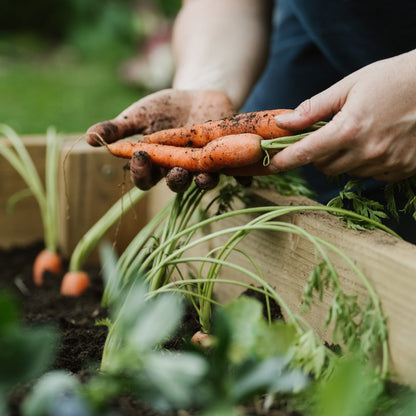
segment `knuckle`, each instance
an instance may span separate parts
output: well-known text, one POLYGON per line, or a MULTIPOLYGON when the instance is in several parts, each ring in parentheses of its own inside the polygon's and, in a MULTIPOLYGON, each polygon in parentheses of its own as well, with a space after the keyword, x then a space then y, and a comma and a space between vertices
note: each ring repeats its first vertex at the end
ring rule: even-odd
POLYGON ((294 150, 294 157, 299 164, 306 164, 310 162, 311 160, 311 154, 309 150, 303 147, 300 146, 294 150))
POLYGON ((304 100, 301 104, 300 103, 296 109, 296 111, 303 115, 309 115, 312 111, 312 100, 310 99, 306 99, 308 100, 304 100))

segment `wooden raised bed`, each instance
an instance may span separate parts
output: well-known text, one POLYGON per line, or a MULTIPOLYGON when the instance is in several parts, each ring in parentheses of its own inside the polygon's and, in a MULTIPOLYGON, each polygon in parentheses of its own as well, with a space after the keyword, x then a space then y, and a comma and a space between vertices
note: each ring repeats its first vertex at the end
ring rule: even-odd
MULTIPOLYGON (((349 229, 336 217, 327 213, 306 211, 285 216, 284 220, 295 224, 311 234, 321 238, 336 246, 350 258, 366 276, 381 299, 382 309, 388 320, 390 356, 390 368, 393 379, 416 387, 416 246, 396 238, 380 230, 357 231, 349 229)), ((260 265, 265 278, 281 295, 290 308, 299 313, 304 285, 316 263, 315 250, 311 242, 292 234, 253 231, 238 245, 260 265)), ((352 270, 339 256, 331 255, 331 259, 339 275, 342 287, 348 293, 357 294, 363 302, 368 292, 352 270)), ((325 293, 322 303, 318 301, 304 317, 325 341, 332 343, 331 329, 324 326, 326 313, 332 300, 331 293, 325 293)), ((266 191, 256 191, 256 205, 260 206, 273 204, 281 206, 317 204, 305 197, 287 197, 266 191)), ((224 301, 238 295, 241 290, 238 286, 217 284, 217 295, 220 301, 224 301)), ((250 218, 232 217, 227 222, 227 226, 243 225, 250 218)), ((228 278, 243 280, 242 276, 236 276, 234 271, 228 269, 221 272, 228 278)), ((235 256, 231 261, 238 263, 242 261, 240 256, 235 256)), ((212 245, 219 246, 220 240, 212 245)))
MULTIPOLYGON (((66 257, 70 256, 74 247, 87 230, 131 187, 129 176, 123 168, 126 162, 111 155, 103 148, 92 148, 82 140, 78 140, 78 135, 66 136, 61 155, 61 169, 59 173, 59 185, 60 211, 59 216, 60 238, 59 244, 61 253, 66 257)), ((17 173, 4 159, 0 158, 0 230, 0 250, 29 244, 43 239, 43 230, 37 202, 31 196, 22 200, 16 205, 12 215, 6 212, 7 201, 16 192, 27 187, 17 173)), ((115 242, 115 246, 120 252, 163 202, 156 200, 160 197, 150 193, 129 212, 124 215, 121 221, 108 232, 107 237, 115 242)), ((45 151, 45 136, 25 136, 23 140, 41 176, 44 177, 45 151)), ((165 199, 172 197, 173 193, 169 191, 163 193, 165 199)), ((97 253, 92 254, 90 261, 97 261, 97 253)))
MULTIPOLYGON (((313 235, 320 237, 335 245, 352 259, 367 277, 381 298, 383 311, 388 320, 392 378, 405 384, 416 385, 416 246, 397 239, 379 230, 361 232, 348 229, 337 217, 325 213, 304 212, 286 216, 285 220, 295 223, 313 235)), ((60 198, 63 203, 60 218, 61 236, 60 249, 64 255, 69 256, 78 240, 122 194, 121 183, 130 188, 130 180, 123 170, 125 162, 114 158, 103 149, 92 148, 82 142, 74 145, 74 137, 68 137, 62 153, 62 159, 65 173, 60 176, 60 198)), ((255 231, 249 234, 240 245, 260 266, 269 283, 276 288, 291 308, 296 312, 300 304, 304 285, 315 263, 315 251, 311 243, 294 235, 255 231)), ((36 203, 32 198, 27 198, 18 204, 13 215, 6 215, 5 208, 7 199, 15 192, 25 186, 14 170, 3 159, 0 163, 0 220, 0 249, 27 244, 42 239, 42 229, 36 203)), ((121 251, 147 220, 173 196, 163 182, 153 190, 115 227, 110 232, 109 238, 116 242, 117 246, 121 251)), ((364 299, 366 291, 352 270, 335 254, 332 258, 345 291, 357 294, 364 299)), ((321 336, 323 340, 331 342, 330 330, 324 326, 325 315, 331 300, 330 294, 326 294, 322 303, 317 303, 305 317, 321 336)), ((264 191, 258 191, 256 204, 293 205, 316 204, 311 200, 301 197, 285 197, 264 191)), ((45 140, 41 136, 26 138, 27 145, 39 170, 43 173, 45 140)), ((216 293, 220 300, 226 300, 239 294, 238 286, 217 284, 216 293)), ((242 224, 249 218, 234 217, 229 219, 227 226, 242 224)), ((224 271, 228 278, 242 279, 229 270, 224 271)), ((241 258, 235 257, 234 262, 242 262, 241 258)), ((222 241, 214 241, 212 245, 218 245, 222 241)))

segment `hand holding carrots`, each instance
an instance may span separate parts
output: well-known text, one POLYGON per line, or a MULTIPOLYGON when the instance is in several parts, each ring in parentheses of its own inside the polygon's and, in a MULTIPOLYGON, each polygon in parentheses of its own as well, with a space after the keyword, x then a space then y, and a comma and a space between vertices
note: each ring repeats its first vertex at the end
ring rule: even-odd
POLYGON ((404 179, 416 173, 416 106, 415 102, 416 90, 416 50, 369 65, 353 73, 331 87, 301 104, 297 109, 290 114, 279 116, 277 120, 281 127, 296 130, 336 114, 328 124, 301 141, 283 150, 270 160, 277 170, 283 171, 312 162, 316 168, 329 175, 338 175, 344 173, 359 177, 372 177, 377 180, 394 181, 404 179))
MULTIPOLYGON (((90 145, 97 146, 111 143, 136 134, 150 134, 157 131, 203 122, 210 119, 220 119, 235 112, 228 97, 220 91, 202 90, 181 90, 167 89, 149 95, 133 104, 113 119, 95 124, 87 130, 87 140, 90 145)), ((130 170, 132 179, 136 186, 144 190, 149 189, 159 181, 163 176, 167 176, 168 186, 174 182, 170 179, 173 174, 168 174, 169 170, 154 163, 143 151, 142 153, 131 159, 130 170)), ((176 185, 170 186, 177 192, 176 185)), ((213 177, 215 183, 215 175, 213 177)))
POLYGON ((270 139, 291 133, 277 126, 273 117, 288 110, 278 110, 238 114, 226 117, 232 110, 229 100, 224 94, 216 91, 185 91, 165 90, 149 96, 135 103, 114 119, 96 124, 87 130, 87 140, 91 145, 105 144, 114 155, 130 159, 131 178, 136 186, 144 190, 150 189, 165 175, 168 186, 175 192, 183 192, 190 185, 193 175, 196 184, 203 189, 211 189, 218 184, 219 172, 239 177, 273 173, 275 168, 263 166, 264 153, 261 143, 263 139, 270 139), (115 141, 136 133, 146 133, 137 141, 115 141), (206 122, 198 123, 201 119, 206 122))

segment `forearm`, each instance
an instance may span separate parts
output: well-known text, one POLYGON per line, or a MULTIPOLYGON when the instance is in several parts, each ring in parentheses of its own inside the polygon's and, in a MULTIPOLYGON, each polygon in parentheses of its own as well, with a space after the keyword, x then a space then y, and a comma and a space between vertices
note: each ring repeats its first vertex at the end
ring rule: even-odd
POLYGON ((266 0, 187 0, 184 4, 176 20, 173 35, 173 48, 176 68, 173 86, 179 89, 208 89, 221 90, 228 95, 237 110, 241 107, 262 70, 266 61, 268 51, 271 14, 270 2, 266 0))

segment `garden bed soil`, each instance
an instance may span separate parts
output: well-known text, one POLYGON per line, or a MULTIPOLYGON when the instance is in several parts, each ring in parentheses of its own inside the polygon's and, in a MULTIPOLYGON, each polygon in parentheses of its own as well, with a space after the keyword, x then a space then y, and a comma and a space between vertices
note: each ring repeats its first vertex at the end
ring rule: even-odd
MULTIPOLYGON (((38 243, 24 248, 17 248, 6 251, 0 251, 0 290, 4 289, 13 294, 20 304, 23 313, 22 320, 27 325, 39 325, 48 324, 57 328, 60 335, 60 342, 56 358, 52 368, 66 370, 78 376, 81 381, 87 379, 94 372, 98 370, 107 331, 106 326, 96 326, 96 320, 107 317, 107 311, 101 305, 101 298, 103 286, 99 267, 91 267, 88 271, 93 279, 90 287, 84 294, 77 298, 64 297, 59 294, 61 278, 46 274, 44 285, 40 287, 35 286, 31 277, 33 261, 38 252, 42 249, 42 244, 38 243)), ((120 397, 111 408, 121 416, 157 416, 160 414, 148 408, 133 397, 120 397)), ((21 386, 11 395, 10 402, 11 416, 20 416, 19 407, 30 386, 21 386)), ((185 317, 184 324, 186 332, 192 333, 199 329, 196 317, 192 312, 188 312, 185 317)), ((280 408, 270 410, 267 414, 273 416, 293 416, 297 415, 280 408)), ((264 415, 253 409, 245 408, 246 414, 251 415, 264 415)), ((188 415, 188 412, 176 412, 163 415, 165 416, 188 415)), ((279 317, 280 311, 276 304, 273 312, 275 317, 279 317)), ((170 344, 171 349, 181 346, 173 339, 170 344)))

